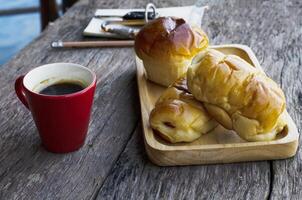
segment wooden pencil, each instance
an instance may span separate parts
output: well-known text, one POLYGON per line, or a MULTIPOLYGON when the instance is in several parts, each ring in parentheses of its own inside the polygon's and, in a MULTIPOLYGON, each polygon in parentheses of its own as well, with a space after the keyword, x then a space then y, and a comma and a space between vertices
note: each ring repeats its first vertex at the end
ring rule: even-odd
POLYGON ((126 47, 133 46, 134 44, 134 40, 114 40, 109 41, 65 41, 67 42, 59 41, 55 41, 51 43, 51 47, 56 48, 89 48, 108 47, 126 47))

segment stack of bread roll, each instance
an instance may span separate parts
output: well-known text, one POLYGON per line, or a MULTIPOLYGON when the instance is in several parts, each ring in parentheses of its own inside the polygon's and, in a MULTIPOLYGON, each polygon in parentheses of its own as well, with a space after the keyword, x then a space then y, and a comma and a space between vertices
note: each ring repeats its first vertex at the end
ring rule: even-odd
POLYGON ((170 17, 155 19, 143 27, 136 37, 135 42, 135 50, 137 55, 143 62, 148 80, 164 86, 169 86, 158 100, 150 115, 150 124, 157 134, 171 143, 182 142, 191 142, 214 129, 218 124, 229 130, 233 130, 242 138, 248 141, 267 141, 274 140, 277 134, 281 132, 286 125, 284 120, 285 106, 285 98, 282 90, 273 80, 238 56, 224 54, 208 47, 209 41, 207 36, 200 28, 192 27, 182 19, 170 17))

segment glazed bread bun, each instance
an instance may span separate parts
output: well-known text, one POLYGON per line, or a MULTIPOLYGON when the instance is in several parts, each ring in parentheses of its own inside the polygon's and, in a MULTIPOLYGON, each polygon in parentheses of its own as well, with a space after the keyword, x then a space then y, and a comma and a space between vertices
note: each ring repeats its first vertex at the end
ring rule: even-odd
POLYGON ((186 91, 186 87, 184 84, 186 83, 186 79, 181 79, 176 83, 165 91, 158 100, 155 106, 150 115, 150 119, 149 119, 151 127, 155 130, 157 134, 167 141, 172 143, 183 142, 191 142, 200 137, 201 135, 206 133, 215 128, 218 124, 213 118, 209 116, 205 109, 203 108, 202 103, 194 99, 194 97, 186 91))
POLYGON ((208 112, 222 125, 226 128, 235 130, 239 136, 248 141, 266 141, 273 140, 280 131, 282 131, 285 125, 283 118, 283 113, 285 110, 285 98, 282 90, 274 81, 269 78, 261 71, 257 69, 239 57, 234 55, 226 55, 218 51, 212 49, 208 49, 195 57, 187 74, 188 88, 195 98, 203 102, 208 112))
POLYGON ((208 36, 199 28, 191 28, 190 25, 180 18, 166 17, 161 17, 146 24, 137 35, 135 39, 135 51, 137 55, 143 62, 146 71, 147 79, 164 86, 168 86, 175 82, 181 76, 186 73, 187 69, 190 64, 193 57, 199 52, 207 48, 208 46, 208 36))

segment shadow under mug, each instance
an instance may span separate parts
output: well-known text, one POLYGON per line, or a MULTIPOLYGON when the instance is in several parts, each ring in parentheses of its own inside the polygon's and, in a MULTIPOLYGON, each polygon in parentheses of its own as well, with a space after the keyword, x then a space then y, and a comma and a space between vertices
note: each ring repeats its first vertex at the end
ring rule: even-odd
POLYGON ((74 151, 78 149, 84 144, 87 133, 94 93, 96 86, 96 76, 94 72, 83 66, 77 64, 67 63, 54 63, 41 66, 34 69, 29 72, 24 76, 19 76, 15 82, 15 92, 20 100, 31 112, 43 144, 43 145, 48 151, 56 153, 65 153, 74 151), (87 86, 82 90, 77 92, 64 95, 48 95, 38 94, 41 89, 61 80, 71 80, 82 81, 87 86))

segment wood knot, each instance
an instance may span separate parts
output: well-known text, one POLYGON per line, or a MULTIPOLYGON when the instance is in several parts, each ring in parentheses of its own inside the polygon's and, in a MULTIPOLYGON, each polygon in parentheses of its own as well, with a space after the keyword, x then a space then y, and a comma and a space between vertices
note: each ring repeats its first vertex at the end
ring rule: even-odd
POLYGON ((298 103, 301 107, 302 105, 302 92, 299 92, 298 95, 298 103))

